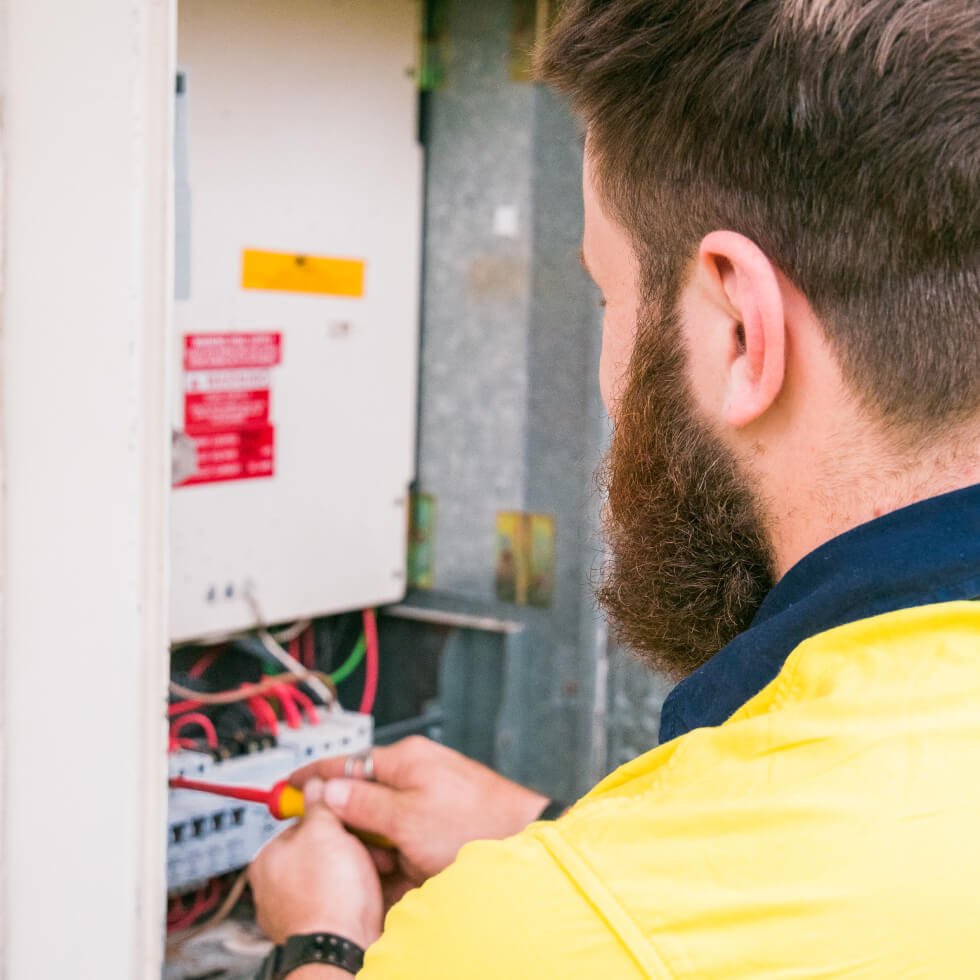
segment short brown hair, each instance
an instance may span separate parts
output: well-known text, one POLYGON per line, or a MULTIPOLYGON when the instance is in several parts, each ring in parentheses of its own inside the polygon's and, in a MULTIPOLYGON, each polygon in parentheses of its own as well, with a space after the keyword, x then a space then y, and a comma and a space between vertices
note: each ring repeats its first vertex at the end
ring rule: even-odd
POLYGON ((727 227, 751 238, 807 297, 822 323, 855 393, 886 420, 921 431, 936 424, 969 420, 980 408, 980 2, 966 0, 570 0, 538 58, 540 77, 566 93, 587 126, 599 189, 607 205, 633 236, 649 290, 680 270, 706 232, 727 227))

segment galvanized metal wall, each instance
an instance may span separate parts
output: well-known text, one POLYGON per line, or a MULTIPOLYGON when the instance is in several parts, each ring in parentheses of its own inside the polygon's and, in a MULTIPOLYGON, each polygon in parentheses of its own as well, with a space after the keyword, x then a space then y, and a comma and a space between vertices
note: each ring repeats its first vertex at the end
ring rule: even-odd
POLYGON ((428 95, 425 125, 428 159, 420 427, 419 489, 436 497, 435 587, 480 600, 494 597, 495 513, 512 510, 551 514, 556 520, 556 576, 550 609, 513 608, 513 615, 527 624, 523 636, 509 641, 467 633, 449 644, 442 676, 447 737, 515 777, 566 799, 582 793, 615 761, 653 746, 662 689, 614 651, 610 690, 603 687, 607 637, 594 608, 589 582, 600 556, 593 472, 608 434, 597 385, 600 320, 597 294, 578 264, 581 230, 581 139, 577 124, 549 90, 510 78, 513 0, 447 0, 441 51, 442 83, 428 95), (508 209, 517 209, 517 230, 498 225, 508 209))

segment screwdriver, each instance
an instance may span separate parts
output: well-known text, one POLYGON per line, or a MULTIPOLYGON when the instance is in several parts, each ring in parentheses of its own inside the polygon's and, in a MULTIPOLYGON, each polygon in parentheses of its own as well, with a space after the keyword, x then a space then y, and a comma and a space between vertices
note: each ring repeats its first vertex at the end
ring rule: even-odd
POLYGON ((302 792, 289 784, 286 780, 279 781, 271 789, 267 790, 210 783, 174 777, 169 780, 169 788, 196 791, 249 802, 264 804, 275 819, 285 820, 304 816, 304 801, 302 792))
MULTIPOLYGON (((271 789, 267 790, 205 782, 178 777, 169 779, 169 788, 202 792, 234 799, 266 805, 272 817, 278 820, 285 820, 302 817, 304 813, 304 800, 302 791, 290 785, 287 780, 282 780, 274 784, 271 789)), ((384 836, 353 828, 347 828, 364 843, 391 850, 396 849, 394 844, 384 836)))

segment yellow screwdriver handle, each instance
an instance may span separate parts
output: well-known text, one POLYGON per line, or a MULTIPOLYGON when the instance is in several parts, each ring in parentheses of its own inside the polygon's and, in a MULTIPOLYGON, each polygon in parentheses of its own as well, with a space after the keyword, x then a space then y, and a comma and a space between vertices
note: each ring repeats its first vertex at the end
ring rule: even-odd
POLYGON ((286 782, 282 782, 275 785, 270 795, 269 810, 276 819, 284 820, 302 817, 304 813, 304 799, 302 791, 290 785, 286 782))
MULTIPOLYGON (((276 819, 284 820, 302 817, 304 813, 304 799, 302 791, 284 781, 277 784, 270 793, 269 810, 276 819)), ((390 850, 397 849, 392 841, 382 835, 349 827, 347 829, 366 844, 390 850)))

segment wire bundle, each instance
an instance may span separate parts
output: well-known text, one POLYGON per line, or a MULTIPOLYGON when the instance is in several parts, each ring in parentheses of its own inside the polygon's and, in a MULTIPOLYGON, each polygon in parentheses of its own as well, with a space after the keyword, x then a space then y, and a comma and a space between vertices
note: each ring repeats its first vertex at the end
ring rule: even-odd
POLYGON ((304 723, 319 724, 318 706, 329 708, 337 703, 337 686, 351 677, 364 664, 364 686, 358 710, 370 714, 376 701, 379 671, 378 631, 374 610, 362 612, 362 630, 350 653, 332 673, 326 675, 316 669, 316 643, 312 624, 306 621, 275 635, 264 627, 253 635, 240 637, 206 649, 193 661, 180 680, 170 681, 172 700, 167 710, 171 719, 170 750, 186 748, 230 753, 242 745, 251 746, 250 735, 277 737, 280 723, 296 730, 304 723), (229 653, 238 654, 239 675, 243 672, 241 656, 249 666, 246 677, 226 686, 211 682, 212 675, 220 675, 229 653), (189 728, 201 737, 189 738, 185 731, 189 728), (235 747, 229 751, 223 742, 230 740, 235 747), (274 670, 279 665, 285 672, 274 670), (288 651, 280 641, 288 643, 288 651))

